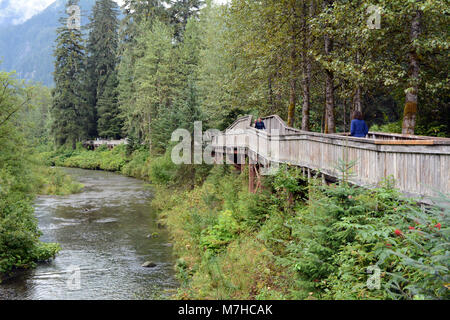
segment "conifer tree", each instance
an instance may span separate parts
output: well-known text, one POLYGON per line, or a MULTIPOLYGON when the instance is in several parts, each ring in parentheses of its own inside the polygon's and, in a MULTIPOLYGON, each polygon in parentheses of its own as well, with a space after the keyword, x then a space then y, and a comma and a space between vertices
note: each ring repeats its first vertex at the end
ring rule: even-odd
POLYGON ((190 18, 187 23, 183 37, 183 42, 177 49, 177 68, 179 81, 174 99, 175 109, 179 116, 177 117, 178 121, 177 126, 193 131, 193 126, 194 122, 203 120, 203 116, 199 106, 198 82, 199 80, 199 59, 201 43, 199 22, 195 18, 190 18))
POLYGON ((122 10, 125 15, 121 22, 120 38, 122 42, 121 46, 122 52, 126 48, 132 47, 136 42, 136 38, 139 33, 139 26, 146 23, 150 23, 156 19, 164 22, 168 22, 168 14, 165 7, 169 0, 125 0, 122 6, 122 10))
POLYGON ((102 95, 99 99, 97 103, 97 108, 99 116, 98 123, 98 135, 105 138, 118 139, 122 136, 122 119, 120 116, 120 111, 118 105, 118 88, 117 90, 118 82, 116 72, 112 72, 109 76, 107 81, 102 95))
MULTIPOLYGON (((112 0, 97 0, 93 8, 89 26, 89 37, 87 46, 88 54, 88 68, 87 72, 89 91, 89 104, 94 116, 90 121, 92 125, 89 134, 93 136, 97 135, 97 126, 101 121, 103 134, 111 131, 116 132, 118 128, 108 128, 119 124, 110 117, 114 110, 108 110, 108 106, 103 104, 101 110, 97 104, 106 90, 108 80, 111 79, 109 85, 116 84, 116 77, 111 75, 115 72, 117 61, 118 39, 118 30, 119 26, 118 15, 118 5, 112 0), (114 124, 108 122, 113 120, 114 124)), ((117 88, 108 88, 110 97, 103 99, 103 103, 112 96, 117 88)), ((110 107, 115 109, 115 106, 110 107)))
POLYGON ((200 40, 199 23, 194 18, 190 18, 186 26, 186 29, 183 35, 183 42, 176 47, 171 58, 172 64, 177 72, 177 78, 172 80, 171 102, 165 110, 158 115, 157 121, 153 121, 153 143, 158 145, 161 152, 165 151, 170 141, 172 132, 179 127, 187 130, 193 135, 194 122, 203 120, 203 115, 199 105, 198 82, 198 71, 200 44, 200 40))
POLYGON ((204 2, 203 0, 177 0, 175 1, 171 1, 171 5, 169 11, 170 18, 170 22, 173 26, 175 30, 174 36, 181 41, 185 29, 188 22, 191 17, 197 17, 198 13, 204 2))
MULTIPOLYGON (((85 49, 83 45, 82 32, 78 29, 68 27, 67 22, 68 15, 60 19, 61 25, 57 30, 56 47, 54 52, 55 60, 55 66, 54 77, 55 87, 52 93, 53 97, 53 101, 51 111, 53 119, 52 130, 56 145, 70 144, 74 150, 77 142, 87 137, 87 121, 91 116, 86 100, 86 95, 84 83, 85 65, 85 49)), ((67 7, 78 4, 78 0, 72 0, 67 2, 67 7)))
POLYGON ((135 94, 134 71, 135 58, 134 55, 134 51, 131 47, 125 49, 121 55, 121 60, 117 67, 117 71, 118 85, 117 89, 118 97, 118 106, 121 115, 124 120, 122 132, 130 138, 140 141, 141 136, 139 130, 136 130, 137 120, 133 113, 132 108, 135 102, 136 95, 135 94), (129 136, 133 133, 133 137, 129 136))
POLYGON ((118 104, 123 122, 123 134, 127 136, 129 140, 136 141, 138 144, 148 139, 148 135, 149 129, 143 129, 145 126, 142 119, 142 113, 135 107, 138 95, 137 91, 138 83, 135 77, 135 73, 137 66, 137 62, 144 57, 146 48, 145 34, 151 30, 153 22, 157 20, 164 23, 169 21, 168 14, 166 8, 168 1, 162 0, 125 0, 121 8, 125 16, 121 21, 120 25, 119 40, 120 38, 119 54, 120 60, 117 71, 118 85, 118 104))
MULTIPOLYGON (((144 24, 140 27, 148 29, 138 39, 138 47, 144 47, 144 55, 136 61, 133 78, 135 87, 135 93, 134 104, 128 106, 131 117, 128 117, 128 121, 137 118, 140 132, 144 140, 151 150, 154 145, 152 140, 154 132, 152 127, 157 121, 159 115, 169 111, 173 101, 173 82, 176 77, 175 69, 172 32, 171 28, 159 20, 155 20, 152 24, 152 28, 146 28, 144 24)), ((128 124, 130 128, 136 124, 128 124)))

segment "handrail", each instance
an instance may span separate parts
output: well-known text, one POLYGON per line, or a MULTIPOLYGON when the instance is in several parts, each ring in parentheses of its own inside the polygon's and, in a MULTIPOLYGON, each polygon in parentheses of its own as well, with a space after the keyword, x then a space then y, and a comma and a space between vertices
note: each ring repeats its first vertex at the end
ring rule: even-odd
POLYGON ((244 124, 244 129, 247 127, 251 126, 252 116, 253 115, 248 115, 240 117, 233 122, 226 130, 230 130, 235 128, 238 124, 242 122, 246 122, 245 126, 244 124))
MULTIPOLYGON (((265 122, 267 130, 270 134, 272 123, 276 123, 279 128, 279 134, 285 136, 302 134, 314 136, 319 136, 331 138, 333 137, 340 138, 351 139, 352 141, 356 141, 380 145, 395 145, 429 145, 433 144, 446 145, 450 145, 450 139, 448 138, 424 136, 399 134, 395 133, 373 132, 369 132, 367 138, 350 137, 349 133, 338 133, 328 134, 305 131, 288 126, 277 114, 260 118, 265 122), (397 141, 395 142, 389 142, 387 141, 397 141), (276 121, 271 121, 273 119, 276 121)), ((250 115, 239 117, 226 131, 233 129, 243 122, 247 123, 239 129, 244 129, 252 127, 252 116, 250 115)))
MULTIPOLYGON (((449 138, 436 137, 428 136, 408 135, 406 134, 392 133, 380 132, 375 132, 369 131, 368 135, 367 135, 369 139, 382 140, 430 140, 441 141, 445 141, 449 138)), ((348 136, 350 135, 349 131, 344 133, 336 133, 337 135, 348 136)))
POLYGON ((128 144, 128 139, 114 140, 98 139, 100 140, 88 140, 83 143, 85 145, 99 146, 105 144, 110 146, 114 146, 122 144, 128 144))
POLYGON ((249 157, 261 159, 269 163, 286 163, 319 171, 327 175, 336 177, 335 164, 345 157, 348 161, 357 161, 354 168, 355 176, 351 182, 361 186, 369 186, 378 184, 384 179, 392 175, 396 182, 396 187, 405 194, 424 197, 434 196, 439 192, 448 193, 450 189, 450 139, 431 137, 370 132, 369 138, 352 137, 347 133, 327 134, 305 131, 287 126, 277 114, 262 118, 265 123, 267 130, 257 130, 251 123, 251 116, 240 117, 224 132, 214 137, 212 144, 216 154, 241 152, 246 149, 249 157), (278 129, 278 135, 271 129, 278 129))

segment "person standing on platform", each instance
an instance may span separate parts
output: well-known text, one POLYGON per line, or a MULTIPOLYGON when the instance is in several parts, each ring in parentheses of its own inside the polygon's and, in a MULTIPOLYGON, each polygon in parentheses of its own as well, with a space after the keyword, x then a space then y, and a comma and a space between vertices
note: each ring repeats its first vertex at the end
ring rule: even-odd
POLYGON ((356 137, 366 137, 368 133, 368 127, 366 123, 363 119, 362 113, 359 111, 354 111, 353 115, 353 119, 351 122, 351 136, 356 137))

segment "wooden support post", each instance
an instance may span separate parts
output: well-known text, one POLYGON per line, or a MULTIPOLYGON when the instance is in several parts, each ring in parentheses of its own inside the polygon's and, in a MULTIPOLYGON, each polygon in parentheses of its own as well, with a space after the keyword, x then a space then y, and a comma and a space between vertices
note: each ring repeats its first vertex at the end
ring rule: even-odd
POLYGON ((249 164, 249 192, 251 193, 255 193, 255 165, 253 164, 249 164))
POLYGON ((224 164, 224 155, 223 157, 224 152, 225 151, 221 150, 220 151, 215 153, 215 159, 214 157, 215 164, 224 164))
POLYGON ((326 183, 325 173, 324 175, 322 172, 322 184, 325 185, 326 183))
POLYGON ((293 194, 290 192, 288 192, 288 201, 289 207, 293 207, 292 206, 294 203, 293 194))
POLYGON ((256 182, 255 194, 257 192, 258 192, 261 186, 261 176, 259 171, 260 167, 259 165, 255 165, 255 169, 256 179, 257 177, 256 182))
POLYGON ((311 172, 310 168, 308 168, 306 169, 307 173, 307 177, 308 193, 308 201, 312 200, 311 199, 311 172))

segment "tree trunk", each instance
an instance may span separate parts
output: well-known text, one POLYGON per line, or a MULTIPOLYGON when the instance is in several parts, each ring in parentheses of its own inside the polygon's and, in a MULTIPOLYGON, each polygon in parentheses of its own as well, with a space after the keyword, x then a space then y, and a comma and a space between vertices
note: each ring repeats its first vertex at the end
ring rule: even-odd
POLYGON ((327 116, 326 99, 326 89, 325 87, 324 96, 324 106, 321 119, 321 133, 325 133, 327 130, 327 116))
POLYGON ((304 75, 302 84, 303 88, 303 95, 302 118, 302 130, 307 131, 311 130, 309 124, 310 120, 309 116, 310 110, 310 88, 311 68, 311 64, 308 58, 306 57, 307 60, 303 69, 304 75))
POLYGON ((410 37, 411 41, 411 50, 409 54, 409 87, 406 91, 404 111, 402 129, 402 134, 414 134, 416 119, 418 99, 418 92, 420 73, 418 56, 413 43, 416 39, 417 40, 421 32, 421 24, 422 12, 418 10, 412 20, 411 27, 410 37))
POLYGON ((343 120, 344 128, 344 132, 347 132, 346 127, 347 129, 346 113, 347 115, 347 99, 344 99, 343 102, 343 109, 344 107, 343 114, 343 120))
MULTIPOLYGON (((310 47, 311 43, 311 38, 310 31, 308 26, 306 8, 306 0, 303 5, 303 35, 303 44, 304 48, 302 51, 302 59, 303 79, 302 83, 303 91, 302 121, 302 130, 309 131, 310 129, 309 123, 310 121, 309 115, 310 111, 310 90, 311 68, 311 61, 308 55, 307 51, 310 47)), ((309 12, 311 17, 313 14, 313 5, 311 2, 310 5, 309 12)))
POLYGON ((272 77, 273 76, 269 76, 268 81, 268 102, 270 113, 273 114, 275 113, 274 99, 273 96, 272 77))
POLYGON ((291 28, 291 44, 292 46, 290 55, 291 65, 289 84, 289 90, 290 88, 289 96, 288 119, 288 126, 292 127, 294 126, 295 112, 296 102, 297 98, 296 93, 297 79, 296 81, 297 63, 297 44, 296 46, 297 41, 296 36, 297 30, 296 26, 297 18, 295 3, 295 1, 291 1, 291 9, 293 14, 291 28))
POLYGON ((362 111, 361 93, 361 86, 358 85, 356 88, 355 93, 353 100, 353 111, 362 111))
MULTIPOLYGON (((335 127, 334 104, 334 75, 332 71, 328 69, 325 70, 326 79, 325 83, 326 89, 326 108, 325 129, 325 133, 335 133, 336 131, 335 127)), ((332 40, 327 34, 325 37, 325 51, 326 55, 329 55, 332 49, 332 40)))
MULTIPOLYGON (((326 108, 325 129, 325 133, 336 133, 335 123, 334 104, 335 104, 334 97, 334 75, 332 71, 326 68, 325 72, 326 80, 325 79, 326 93, 326 105, 325 110, 326 108)), ((333 49, 333 41, 328 33, 325 37, 325 55, 329 56, 333 49)), ((324 5, 329 7, 333 4, 333 0, 327 0, 324 5)), ((328 59, 331 60, 331 58, 328 59)))
POLYGON ((293 127, 294 123, 295 112, 296 102, 296 81, 292 74, 293 73, 291 70, 291 78, 289 82, 290 89, 289 98, 288 117, 288 126, 293 127))
MULTIPOLYGON (((353 110, 351 111, 358 111, 362 112, 362 101, 361 86, 358 84, 357 84, 355 89, 355 93, 353 99, 353 110)), ((356 65, 359 66, 360 66, 360 60, 359 51, 356 56, 356 65)))
POLYGON ((149 112, 148 117, 148 126, 149 142, 149 151, 151 154, 152 150, 152 139, 151 134, 152 136, 151 127, 151 115, 149 112))

